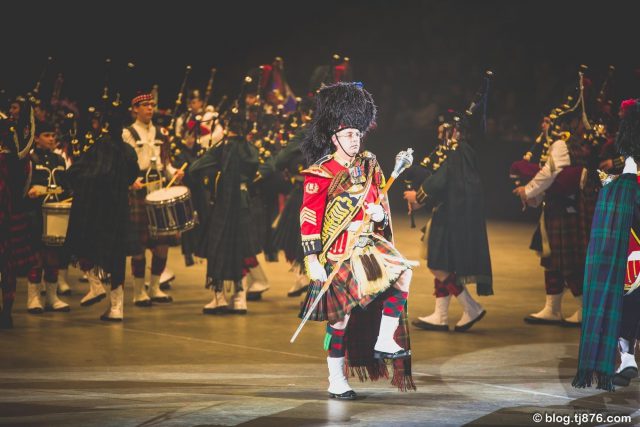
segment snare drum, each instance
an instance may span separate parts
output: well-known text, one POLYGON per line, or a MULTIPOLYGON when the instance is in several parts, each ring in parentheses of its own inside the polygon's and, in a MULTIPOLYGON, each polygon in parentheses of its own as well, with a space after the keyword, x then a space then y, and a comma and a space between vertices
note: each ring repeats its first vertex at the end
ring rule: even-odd
POLYGON ((197 223, 197 218, 194 212, 190 192, 188 188, 184 186, 174 186, 174 187, 159 189, 148 194, 145 199, 145 204, 149 222, 149 231, 152 237, 174 235, 180 232, 186 231, 194 228, 197 223))
POLYGON ((42 239, 44 244, 50 246, 61 246, 64 244, 67 232, 71 207, 71 203, 52 202, 54 203, 45 203, 42 205, 43 231, 42 239))

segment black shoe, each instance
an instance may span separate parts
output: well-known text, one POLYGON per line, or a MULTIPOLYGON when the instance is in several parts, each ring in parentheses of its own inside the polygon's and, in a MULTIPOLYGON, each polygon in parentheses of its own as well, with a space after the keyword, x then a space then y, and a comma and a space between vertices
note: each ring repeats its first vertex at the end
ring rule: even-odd
POLYGON ((476 318, 465 324, 460 326, 455 326, 454 330, 457 332, 463 332, 469 330, 474 324, 482 319, 486 314, 486 310, 483 310, 476 318))
POLYGON ((62 292, 58 290, 57 291, 57 295, 62 296, 70 296, 72 293, 71 289, 67 289, 69 290, 62 292))
POLYGON ((49 305, 45 306, 45 311, 50 312, 70 312, 71 310, 70 306, 60 307, 62 308, 55 309, 51 306, 47 306, 49 305))
POLYGON ((410 356, 411 355, 411 351, 402 349, 394 353, 390 353, 374 350, 374 359, 381 359, 379 360, 388 359, 393 360, 402 358, 406 358, 410 356))
POLYGON ((27 310, 29 314, 40 314, 44 313, 44 309, 42 308, 32 308, 27 310))
POLYGON ((565 320, 562 321, 562 326, 566 327, 575 328, 581 328, 582 324, 582 322, 569 322, 565 320))
POLYGON ((124 320, 120 318, 112 318, 105 314, 103 315, 101 315, 100 319, 101 321, 112 322, 121 322, 124 320))
POLYGON ((229 313, 228 308, 228 306, 220 306, 222 307, 208 308, 203 308, 202 313, 208 315, 220 315, 227 314, 229 313))
POLYGON ((157 303, 169 303, 173 302, 173 298, 170 296, 165 296, 163 297, 152 297, 151 300, 152 302, 157 303))
POLYGON ((630 385, 630 379, 622 376, 620 374, 616 374, 613 379, 613 383, 615 386, 626 387, 630 385))
POLYGON ((296 297, 301 295, 307 291, 309 287, 309 285, 306 285, 294 291, 290 292, 288 292, 287 296, 290 297, 296 297))
POLYGON ((172 288, 171 283, 171 281, 167 281, 159 284, 159 289, 165 291, 169 290, 172 288))
POLYGON ((259 292, 247 292, 247 293, 246 297, 247 301, 257 301, 262 299, 262 293, 265 291, 261 291, 259 292))
POLYGON ((562 325, 564 321, 565 320, 551 320, 534 317, 530 315, 526 317, 525 316, 524 321, 529 324, 548 325, 562 325))
POLYGON ((437 325, 426 322, 420 320, 416 320, 412 322, 412 324, 417 327, 424 330, 445 332, 449 331, 449 325, 437 325))
POLYGON ((81 306, 85 306, 85 307, 93 305, 101 301, 105 298, 106 298, 106 293, 104 293, 86 301, 85 302, 81 302, 81 306))
POLYGON ((247 313, 247 309, 229 309, 228 312, 229 314, 246 315, 247 313))
POLYGON ((625 368, 620 372, 615 375, 613 380, 613 384, 617 386, 621 386, 625 387, 630 385, 631 380, 638 377, 638 369, 632 366, 628 366, 630 367, 625 368))
POLYGON ((152 305, 152 301, 149 299, 145 300, 136 301, 135 300, 134 305, 138 307, 151 307, 152 305))
POLYGON ((329 393, 329 397, 334 399, 345 400, 356 400, 357 396, 356 392, 352 390, 347 391, 341 394, 329 393))

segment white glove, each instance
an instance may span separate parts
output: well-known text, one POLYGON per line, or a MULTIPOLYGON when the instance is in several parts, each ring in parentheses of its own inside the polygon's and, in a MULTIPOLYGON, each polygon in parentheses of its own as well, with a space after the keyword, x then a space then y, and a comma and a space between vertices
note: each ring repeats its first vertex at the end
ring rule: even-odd
POLYGON ((325 269, 317 259, 312 259, 314 260, 309 260, 307 267, 307 273, 309 277, 312 281, 320 281, 324 283, 327 279, 327 274, 325 269))
POLYGON ((631 155, 630 157, 626 158, 625 163, 625 165, 622 174, 628 173, 637 174, 637 165, 635 161, 631 155))
POLYGON ((384 221, 385 216, 385 212, 383 207, 379 204, 375 204, 371 203, 367 205, 365 209, 365 213, 369 215, 371 219, 375 222, 380 222, 384 221))

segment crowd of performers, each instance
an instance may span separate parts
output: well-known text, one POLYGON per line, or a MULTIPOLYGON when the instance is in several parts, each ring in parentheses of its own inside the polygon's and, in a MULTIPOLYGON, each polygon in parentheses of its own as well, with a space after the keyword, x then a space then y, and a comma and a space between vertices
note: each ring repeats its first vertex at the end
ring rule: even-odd
POLYGON ((637 100, 624 100, 616 113, 610 98, 612 77, 616 69, 612 65, 599 90, 587 76, 588 68, 581 65, 575 88, 562 105, 555 108, 542 121, 540 134, 522 160, 513 163, 509 172, 516 183, 513 193, 520 198, 523 208, 541 206, 541 216, 529 247, 539 255, 544 272, 546 300, 542 310, 524 317, 528 324, 582 327, 578 370, 572 385, 579 388, 591 386, 595 381, 597 388, 612 391, 616 386, 627 386, 638 374, 635 352, 640 324, 637 287, 640 282, 639 253, 640 245, 636 221, 639 212, 635 195, 640 181, 635 159, 640 158, 640 112, 637 100), (578 310, 567 318, 561 310, 563 295, 567 287, 577 302, 578 310))
MULTIPOLYGON (((235 100, 223 95, 215 107, 211 102, 215 68, 205 90, 186 90, 189 66, 173 110, 158 109, 156 89, 134 91, 134 85, 105 89, 98 104, 83 111, 60 97, 62 78, 56 80, 49 100, 37 88, 12 100, 0 118, 0 274, 2 289, 0 328, 11 328, 18 276, 27 278, 27 312, 36 316, 46 311, 69 312, 67 270, 70 264, 82 270, 89 291, 80 299, 83 307, 107 301, 101 321, 123 321, 127 256, 133 281, 132 302, 143 311, 174 302, 170 292, 176 279, 167 266, 168 251, 180 247, 186 267, 206 261, 205 286, 212 298, 202 309, 203 315, 247 314, 249 301, 259 300, 270 284, 256 256, 262 252, 267 263, 277 261, 281 251, 295 276, 287 296, 304 296, 299 315, 301 319, 325 322, 330 397, 340 399, 356 399, 347 374, 373 380, 388 377, 401 390, 413 390, 407 305, 414 261, 407 260, 394 246, 392 222, 386 194, 397 175, 411 164, 411 150, 398 155, 400 168, 387 178, 373 153, 362 149, 362 138, 375 127, 377 110, 372 96, 361 82, 353 83, 349 59, 337 56, 314 72, 307 97, 296 97, 287 83, 282 57, 248 71, 235 100)), ((581 68, 575 92, 543 119, 537 143, 510 169, 522 207, 543 207, 530 247, 540 255, 546 294, 545 307, 523 319, 530 324, 583 326, 576 387, 590 386, 594 376, 601 389, 627 385, 638 373, 634 355, 640 318, 636 288, 640 280, 640 241, 637 168, 633 158, 640 158, 640 101, 624 101, 616 117, 608 97, 608 78, 597 93, 581 68), (562 316, 561 301, 567 287, 581 307, 569 317, 562 316)), ((419 330, 449 331, 448 311, 452 294, 464 309, 453 330, 466 332, 487 314, 468 288, 475 283, 477 296, 494 294, 482 185, 476 159, 474 113, 485 108, 491 72, 466 112, 448 111, 440 117, 437 148, 404 173, 405 197, 411 214, 426 206, 432 211, 423 230, 421 256, 434 277, 435 311, 411 322, 419 330)), ((135 82, 131 65, 127 82, 135 82)))

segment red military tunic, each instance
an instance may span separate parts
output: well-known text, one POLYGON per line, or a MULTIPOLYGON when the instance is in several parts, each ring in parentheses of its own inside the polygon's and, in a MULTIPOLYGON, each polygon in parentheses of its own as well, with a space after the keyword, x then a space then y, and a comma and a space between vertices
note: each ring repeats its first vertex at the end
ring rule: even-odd
MULTIPOLYGON (((331 156, 327 156, 308 169, 301 173, 305 176, 304 187, 304 195, 300 213, 300 222, 304 255, 315 254, 320 254, 327 239, 333 242, 327 252, 327 256, 334 259, 344 253, 347 247, 349 233, 346 228, 349 224, 343 223, 337 223, 336 219, 342 219, 345 212, 340 210, 335 214, 327 213, 327 207, 329 200, 329 188, 334 178, 340 173, 349 174, 349 169, 341 164, 331 156), (339 235, 335 232, 340 228, 339 235), (333 222, 329 225, 327 221, 333 222)), ((381 174, 373 182, 364 198, 357 202, 353 199, 354 206, 350 200, 345 200, 346 205, 350 208, 358 210, 349 222, 361 221, 364 219, 364 206, 369 203, 375 203, 380 193, 379 184, 382 179, 381 174)))

